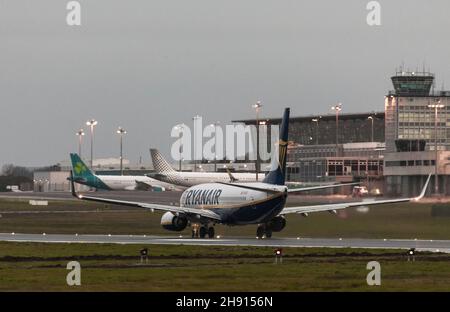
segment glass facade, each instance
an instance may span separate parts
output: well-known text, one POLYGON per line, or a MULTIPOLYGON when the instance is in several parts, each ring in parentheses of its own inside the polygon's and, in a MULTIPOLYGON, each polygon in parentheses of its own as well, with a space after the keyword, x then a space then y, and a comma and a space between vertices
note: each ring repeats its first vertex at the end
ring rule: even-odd
MULTIPOLYGON (((373 112, 371 113, 339 114, 338 131, 339 136, 338 139, 339 144, 361 142, 368 142, 372 141, 372 121, 367 117, 372 116, 373 120, 373 142, 385 142, 385 116, 384 112, 373 112)), ((295 117, 290 118, 289 135, 289 140, 296 144, 307 145, 319 145, 336 144, 336 116, 332 114, 328 115, 323 115, 295 117)), ((268 125, 273 124, 280 124, 280 118, 271 118, 269 119, 263 119, 268 125)), ((238 120, 232 122, 238 122, 250 125, 255 124, 255 120, 238 120)))
POLYGON ((435 133, 437 133, 438 150, 450 150, 450 127, 450 113, 449 98, 447 97, 442 98, 430 97, 421 97, 417 98, 411 97, 406 98, 400 97, 398 99, 398 139, 424 139, 429 150, 434 150, 435 133), (438 101, 445 106, 444 107, 437 109, 437 132, 435 132, 435 109, 427 106, 438 101))
POLYGON ((298 146, 291 146, 288 150, 288 165, 287 167, 288 181, 295 182, 311 182, 324 181, 351 180, 363 178, 370 176, 380 178, 383 174, 383 156, 385 149, 384 143, 368 142, 363 143, 350 143, 338 145, 339 153, 340 157, 336 157, 336 145, 298 146))

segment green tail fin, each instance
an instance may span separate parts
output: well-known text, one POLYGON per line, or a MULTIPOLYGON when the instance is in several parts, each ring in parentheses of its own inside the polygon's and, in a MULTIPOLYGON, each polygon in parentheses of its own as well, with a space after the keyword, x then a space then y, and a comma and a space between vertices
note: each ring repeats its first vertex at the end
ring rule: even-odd
POLYGON ((88 177, 93 176, 92 172, 91 171, 82 160, 79 156, 79 155, 75 153, 71 153, 70 155, 71 159, 74 177, 84 177, 84 178, 88 177))

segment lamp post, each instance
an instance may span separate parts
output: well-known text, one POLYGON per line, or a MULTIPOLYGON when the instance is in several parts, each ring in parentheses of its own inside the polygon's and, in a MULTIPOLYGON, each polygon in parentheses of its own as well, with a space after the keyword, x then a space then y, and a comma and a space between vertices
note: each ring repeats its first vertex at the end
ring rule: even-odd
POLYGON ((433 104, 429 104, 428 107, 434 109, 435 113, 434 128, 435 136, 434 140, 435 158, 435 194, 437 195, 439 194, 438 175, 438 158, 437 139, 438 141, 437 129, 438 109, 444 107, 440 100, 438 100, 433 104))
POLYGON ((80 129, 80 130, 76 132, 76 134, 78 137, 78 154, 81 159, 81 150, 82 142, 82 138, 85 134, 83 129, 80 129))
POLYGON ((313 117, 312 122, 316 123, 316 133, 315 138, 316 136, 315 144, 318 145, 319 143, 319 118, 322 118, 320 117, 318 118, 314 118, 313 117))
POLYGON ((192 119, 194 122, 194 172, 197 172, 197 167, 201 166, 197 163, 199 160, 201 165, 203 159, 202 140, 202 136, 200 135, 198 139, 198 130, 201 134, 202 132, 201 126, 199 130, 198 128, 197 122, 200 118, 200 121, 202 117, 198 115, 197 115, 192 118, 192 119), (200 140, 200 150, 201 148, 200 155, 200 159, 197 159, 197 153, 198 153, 197 149, 197 145, 199 144, 198 140, 199 138, 200 140))
POLYGON ((220 122, 218 121, 209 125, 212 127, 214 127, 215 142, 214 149, 214 172, 217 172, 217 126, 220 125, 220 122))
POLYGON ((182 169, 182 150, 183 148, 181 138, 182 130, 184 126, 183 124, 178 124, 180 125, 176 125, 174 128, 179 131, 179 139, 180 143, 179 152, 179 170, 181 173, 182 169))
POLYGON ((373 116, 369 116, 368 119, 369 120, 371 121, 371 142, 374 142, 374 120, 373 116))
POLYGON ((92 120, 89 120, 85 123, 90 127, 91 139, 91 147, 90 164, 91 170, 93 170, 93 153, 94 135, 94 128, 98 123, 99 122, 94 119, 90 119, 92 120))
POLYGON ((257 101, 256 103, 251 106, 255 109, 256 115, 256 130, 257 134, 256 139, 256 160, 255 167, 256 177, 256 181, 258 181, 258 174, 260 165, 259 160, 259 113, 262 106, 261 101, 257 101))
POLYGON ((127 133, 126 130, 121 127, 119 127, 117 131, 116 131, 120 138, 120 174, 122 177, 123 173, 123 135, 127 133))
POLYGON ((342 105, 343 104, 339 103, 336 105, 331 107, 331 109, 335 111, 336 115, 336 157, 340 156, 339 155, 338 146, 338 134, 339 126, 338 128, 339 117, 339 113, 342 109, 342 105))

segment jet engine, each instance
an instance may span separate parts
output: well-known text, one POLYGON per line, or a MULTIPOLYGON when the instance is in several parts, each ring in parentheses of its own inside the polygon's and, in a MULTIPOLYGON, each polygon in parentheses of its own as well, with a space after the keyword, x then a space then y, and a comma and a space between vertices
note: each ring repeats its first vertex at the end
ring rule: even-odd
POLYGON ((268 227, 274 232, 280 232, 286 225, 286 221, 284 217, 282 216, 277 216, 267 223, 268 227))
POLYGON ((188 223, 188 221, 186 217, 181 215, 179 216, 174 215, 172 212, 167 212, 162 216, 161 220, 161 224, 164 229, 172 231, 181 231, 185 229, 188 223))

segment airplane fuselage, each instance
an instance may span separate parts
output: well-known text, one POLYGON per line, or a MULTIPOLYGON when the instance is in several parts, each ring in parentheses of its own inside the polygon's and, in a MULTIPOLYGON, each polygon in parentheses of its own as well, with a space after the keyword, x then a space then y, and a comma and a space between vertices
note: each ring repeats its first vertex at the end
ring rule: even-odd
POLYGON ((221 216, 222 223, 232 225, 254 224, 267 222, 279 214, 284 207, 287 196, 287 187, 255 182, 253 183, 235 183, 235 185, 242 185, 248 187, 254 187, 262 190, 257 190, 249 188, 244 188, 232 185, 219 183, 209 183, 193 186, 184 191, 180 199, 180 205, 183 207, 203 209, 208 209, 221 216))
POLYGON ((106 175, 93 175, 86 177, 74 178, 74 181, 81 184, 100 189, 111 190, 135 190, 139 189, 138 184, 141 183, 144 185, 159 185, 163 184, 159 181, 145 176, 128 176, 106 175))
MULTIPOLYGON (((218 172, 174 172, 172 173, 156 174, 155 178, 161 181, 172 184, 185 187, 191 187, 200 184, 219 182, 223 182, 226 183, 230 182, 230 176, 228 173, 218 172)), ((255 173, 232 173, 232 176, 240 182, 256 182, 256 177, 255 173)), ((259 173, 259 179, 263 179, 265 174, 259 173)))

